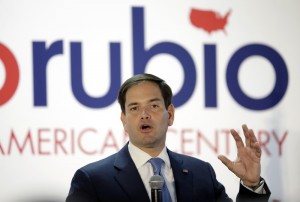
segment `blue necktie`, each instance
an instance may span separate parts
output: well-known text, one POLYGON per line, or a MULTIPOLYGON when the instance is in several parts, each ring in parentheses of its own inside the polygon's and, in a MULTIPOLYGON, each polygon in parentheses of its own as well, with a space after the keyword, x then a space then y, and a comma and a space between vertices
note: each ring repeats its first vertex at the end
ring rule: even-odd
MULTIPOLYGON (((161 175, 161 171, 162 165, 164 161, 160 158, 151 158, 149 161, 151 164, 153 168, 153 171, 155 175, 159 175, 163 177, 164 178, 162 174, 161 175)), ((166 183, 164 183, 162 191, 162 201, 165 202, 172 202, 172 200, 170 194, 166 185, 166 183)), ((164 180, 165 182, 165 179, 164 180)))

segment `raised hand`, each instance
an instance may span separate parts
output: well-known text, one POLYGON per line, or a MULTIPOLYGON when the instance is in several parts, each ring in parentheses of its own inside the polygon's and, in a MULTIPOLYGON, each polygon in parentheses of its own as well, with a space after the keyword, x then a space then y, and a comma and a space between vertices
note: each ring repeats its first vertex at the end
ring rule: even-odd
POLYGON ((252 129, 248 129, 248 128, 245 124, 242 126, 245 139, 245 145, 242 139, 236 131, 232 129, 231 133, 236 143, 237 149, 237 159, 233 161, 229 160, 228 158, 223 155, 219 155, 218 157, 227 168, 231 171, 243 181, 244 185, 249 186, 254 186, 258 184, 260 180, 261 166, 260 162, 261 158, 261 149, 252 129))

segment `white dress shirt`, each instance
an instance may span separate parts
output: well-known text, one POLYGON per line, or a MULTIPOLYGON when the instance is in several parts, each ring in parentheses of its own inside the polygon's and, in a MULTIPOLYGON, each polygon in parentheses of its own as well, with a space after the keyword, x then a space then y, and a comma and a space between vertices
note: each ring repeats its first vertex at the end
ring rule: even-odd
MULTIPOLYGON (((129 142, 128 147, 129 152, 132 159, 141 177, 150 199, 151 201, 151 190, 149 182, 151 177, 154 175, 152 166, 150 162, 148 162, 152 157, 148 154, 132 144, 133 143, 129 142)), ((165 146, 162 151, 157 157, 161 158, 165 162, 162 166, 161 172, 164 177, 166 184, 171 196, 172 202, 177 202, 175 186, 175 182, 171 166, 169 157, 165 146)), ((261 194, 265 194, 267 192, 263 189, 264 181, 254 192, 261 194)), ((241 180, 242 187, 243 186, 252 191, 249 187, 245 186, 241 180)))
MULTIPOLYGON (((152 157, 148 154, 140 149, 129 142, 128 147, 129 152, 132 159, 141 177, 150 199, 151 201, 151 190, 149 182, 151 177, 154 175, 152 166, 150 162, 148 162, 152 157)), ((161 172, 166 182, 167 187, 170 193, 171 198, 173 202, 177 201, 175 189, 175 183, 173 174, 168 154, 167 153, 166 146, 162 151, 157 157, 161 158, 165 163, 162 166, 161 172)))

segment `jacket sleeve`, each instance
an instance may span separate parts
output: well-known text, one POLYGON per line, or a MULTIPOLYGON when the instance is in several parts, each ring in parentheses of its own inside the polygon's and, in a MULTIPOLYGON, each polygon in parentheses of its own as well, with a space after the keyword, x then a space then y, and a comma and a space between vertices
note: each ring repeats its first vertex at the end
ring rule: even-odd
MULTIPOLYGON (((269 198, 271 193, 265 181, 263 189, 267 192, 264 194, 259 194, 249 190, 242 185, 240 183, 240 188, 236 198, 236 202, 268 202, 269 198)), ((232 201, 228 196, 226 193, 225 188, 222 184, 217 181, 215 173, 212 167, 210 166, 212 178, 213 180, 216 197, 217 201, 232 201)))
POLYGON ((259 194, 251 191, 246 188, 240 184, 240 187, 239 192, 236 198, 236 201, 239 202, 249 202, 253 201, 258 202, 266 202, 268 201, 271 194, 271 193, 265 181, 263 189, 267 192, 264 194, 259 194))
POLYGON ((71 186, 69 192, 69 193, 66 199, 66 202, 93 202, 98 201, 96 195, 95 189, 92 185, 92 183, 88 174, 82 170, 80 169, 76 171, 71 182, 71 186))
POLYGON ((216 201, 221 202, 232 202, 232 199, 227 195, 224 185, 217 181, 215 172, 211 165, 209 164, 208 164, 210 169, 211 177, 214 185, 214 189, 216 201))

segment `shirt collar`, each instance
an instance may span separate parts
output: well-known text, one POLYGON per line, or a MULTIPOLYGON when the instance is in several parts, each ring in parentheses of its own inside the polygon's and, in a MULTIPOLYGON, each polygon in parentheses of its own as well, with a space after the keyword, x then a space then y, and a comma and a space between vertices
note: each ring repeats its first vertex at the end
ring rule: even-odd
MULTIPOLYGON (((148 162, 152 157, 148 154, 140 149, 134 145, 129 141, 128 148, 130 155, 134 162, 137 168, 138 169, 148 162)), ((165 163, 165 164, 169 170, 171 168, 170 161, 167 151, 166 147, 164 147, 160 154, 157 157, 161 158, 165 163)))

